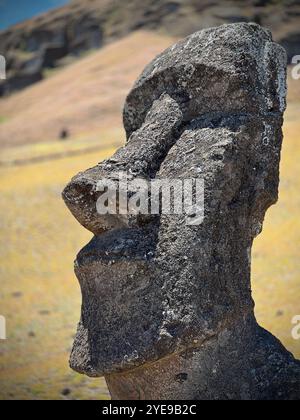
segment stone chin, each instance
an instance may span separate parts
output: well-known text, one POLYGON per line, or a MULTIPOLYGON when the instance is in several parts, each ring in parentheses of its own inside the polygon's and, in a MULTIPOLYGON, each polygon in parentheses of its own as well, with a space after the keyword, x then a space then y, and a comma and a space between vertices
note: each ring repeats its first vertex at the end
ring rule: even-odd
POLYGON ((78 372, 93 376, 101 376, 126 371, 186 350, 200 348, 202 344, 222 331, 245 319, 254 319, 252 299, 250 289, 250 257, 253 238, 260 234, 266 209, 277 201, 279 153, 281 139, 280 122, 272 121, 266 134, 264 123, 257 124, 252 116, 221 117, 215 114, 190 124, 170 151, 160 169, 161 177, 176 172, 181 176, 200 159, 207 180, 206 205, 209 209, 201 226, 188 226, 183 223, 183 216, 165 216, 149 219, 145 225, 112 230, 94 238, 78 255, 75 264, 75 271, 81 286, 83 300, 82 315, 71 357, 71 367, 78 372), (199 149, 192 162, 176 164, 197 139, 199 149), (212 246, 213 238, 218 241, 218 248, 212 246), (204 150, 211 150, 204 159, 204 150))
POLYGON ((256 323, 251 292, 251 249, 254 238, 261 232, 266 210, 277 201, 283 115, 285 107, 286 59, 283 49, 273 42, 269 32, 254 24, 233 24, 199 32, 178 43, 159 56, 145 69, 127 98, 124 111, 124 123, 128 138, 127 143, 110 159, 74 177, 64 191, 65 202, 78 221, 96 235, 77 256, 75 271, 82 290, 82 312, 70 362, 73 369, 91 376, 105 376, 114 396, 126 396, 131 383, 134 397, 190 399, 233 397, 266 398, 297 395, 295 384, 300 384, 300 366, 275 338, 263 331, 256 323), (186 224, 186 216, 161 214, 147 218, 134 217, 124 224, 118 217, 110 221, 96 212, 97 182, 105 178, 113 179, 120 170, 149 181, 153 179, 178 179, 203 178, 205 185, 204 221, 196 226, 186 224), (210 371, 217 371, 215 365, 221 366, 215 382, 210 371), (189 380, 180 388, 177 381, 188 376, 189 380), (280 372, 275 386, 272 382, 276 372, 280 372), (240 393, 242 381, 247 392, 240 393), (170 372, 162 378, 162 372, 170 372), (271 384, 264 390, 265 383, 271 384))

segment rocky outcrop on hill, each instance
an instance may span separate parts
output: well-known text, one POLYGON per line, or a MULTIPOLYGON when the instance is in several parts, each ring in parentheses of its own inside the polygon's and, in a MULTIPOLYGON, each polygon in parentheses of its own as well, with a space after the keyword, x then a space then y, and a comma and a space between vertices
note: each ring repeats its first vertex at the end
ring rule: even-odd
POLYGON ((284 0, 280 1, 270 0, 172 0, 127 0, 74 0, 68 5, 14 26, 0 34, 0 53, 7 58, 7 80, 0 85, 0 95, 7 94, 42 79, 44 74, 44 70, 64 63, 64 58, 71 55, 76 56, 87 50, 100 47, 131 32, 139 29, 160 30, 176 36, 185 36, 195 31, 225 23, 246 22, 256 22, 272 30, 275 39, 285 47, 288 53, 289 59, 300 51, 300 0, 284 0))

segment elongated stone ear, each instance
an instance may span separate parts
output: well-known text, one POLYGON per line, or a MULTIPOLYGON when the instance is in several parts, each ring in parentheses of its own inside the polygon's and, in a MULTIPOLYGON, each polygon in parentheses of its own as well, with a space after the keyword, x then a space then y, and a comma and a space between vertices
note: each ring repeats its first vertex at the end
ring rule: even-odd
POLYGON ((287 88, 286 84, 287 72, 286 70, 287 66, 287 58, 285 50, 280 46, 272 42, 267 42, 265 46, 265 55, 263 63, 264 65, 264 76, 267 82, 266 85, 266 93, 265 98, 268 112, 276 112, 283 113, 286 108, 286 100, 287 88))

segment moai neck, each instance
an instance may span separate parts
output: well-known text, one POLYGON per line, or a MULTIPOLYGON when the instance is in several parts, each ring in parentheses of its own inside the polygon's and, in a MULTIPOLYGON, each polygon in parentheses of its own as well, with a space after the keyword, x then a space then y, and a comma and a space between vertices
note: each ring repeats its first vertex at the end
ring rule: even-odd
MULTIPOLYGON (((278 198, 279 168, 286 89, 286 58, 284 50, 273 41, 270 33, 257 25, 241 23, 214 28, 196 33, 167 50, 146 67, 127 98, 124 110, 124 123, 128 138, 127 143, 110 159, 74 177, 64 191, 63 197, 71 212, 83 226, 95 234, 94 238, 77 256, 75 270, 82 289, 82 313, 70 360, 71 367, 78 372, 94 377, 105 376, 113 398, 180 399, 292 399, 300 396, 300 366, 275 338, 258 326, 254 317, 250 278, 252 242, 261 231, 266 211, 278 198), (155 181, 166 181, 174 197, 182 203, 182 181, 204 182, 204 196, 194 204, 185 207, 183 212, 164 212, 160 195, 154 201, 160 211, 147 213, 143 211, 126 214, 116 211, 102 212, 103 203, 115 203, 115 210, 121 207, 122 178, 128 175, 133 182, 126 197, 141 202, 154 196, 143 190, 155 181), (104 184, 111 192, 119 190, 119 198, 115 201, 105 189, 104 184), (134 195, 139 190, 139 199, 134 195)), ((192 200, 199 195, 192 189, 192 200)))
POLYGON ((209 339, 198 348, 196 344, 194 348, 169 356, 151 364, 147 364, 127 372, 105 376, 106 381, 113 400, 272 400, 299 399, 299 381, 300 363, 297 368, 293 357, 289 355, 277 339, 257 325, 253 316, 245 320, 237 320, 236 325, 222 331, 216 336, 209 339))

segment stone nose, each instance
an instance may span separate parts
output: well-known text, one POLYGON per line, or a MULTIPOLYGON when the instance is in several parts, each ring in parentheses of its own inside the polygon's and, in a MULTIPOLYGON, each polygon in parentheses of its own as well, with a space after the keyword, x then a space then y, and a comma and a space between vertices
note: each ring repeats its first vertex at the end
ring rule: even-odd
POLYGON ((138 177, 148 180, 154 177, 168 152, 178 137, 178 131, 182 122, 182 113, 176 101, 164 93, 159 100, 155 101, 145 120, 141 128, 132 134, 127 143, 123 148, 119 149, 111 159, 102 163, 97 166, 75 176, 67 186, 63 192, 63 199, 73 215, 82 225, 97 236, 105 231, 121 227, 128 224, 121 215, 106 215, 100 214, 97 210, 97 201, 101 195, 101 191, 99 191, 99 183, 104 181, 108 184, 118 182, 120 173, 126 173, 132 178, 138 177))

